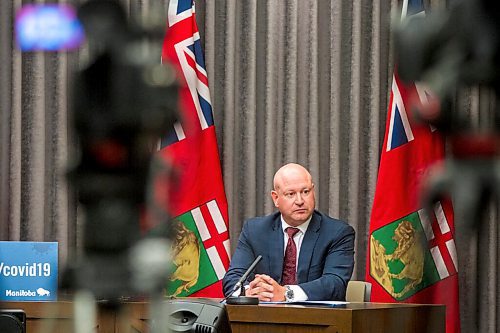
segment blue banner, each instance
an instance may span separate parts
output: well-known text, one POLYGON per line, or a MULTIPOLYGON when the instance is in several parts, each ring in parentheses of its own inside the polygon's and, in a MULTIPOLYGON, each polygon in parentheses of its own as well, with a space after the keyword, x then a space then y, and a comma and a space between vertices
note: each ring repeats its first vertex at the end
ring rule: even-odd
POLYGON ((0 301, 52 301, 57 300, 58 262, 58 242, 30 242, 0 241, 0 301))

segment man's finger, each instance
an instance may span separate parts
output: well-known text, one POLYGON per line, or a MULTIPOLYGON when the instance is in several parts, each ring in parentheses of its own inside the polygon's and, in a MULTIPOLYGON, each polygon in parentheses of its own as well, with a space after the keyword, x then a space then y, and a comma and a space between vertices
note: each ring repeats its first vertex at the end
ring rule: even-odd
POLYGON ((274 287, 270 284, 264 282, 260 282, 259 284, 258 282, 258 287, 262 289, 260 290, 266 291, 270 291, 271 293, 274 289, 274 287))
POLYGON ((272 293, 266 292, 262 292, 258 294, 259 300, 265 301, 264 300, 264 299, 268 301, 270 301, 274 296, 274 294, 272 293))
POLYGON ((254 280, 249 283, 249 288, 255 288, 260 281, 261 280, 254 280))
POLYGON ((269 284, 277 284, 277 283, 274 279, 267 275, 261 275, 260 278, 269 284))
POLYGON ((264 281, 263 280, 262 276, 256 275, 255 278, 250 282, 256 282, 256 283, 260 281, 264 281))
POLYGON ((256 288, 248 288, 245 293, 246 296, 253 296, 258 294, 258 289, 256 288))
POLYGON ((257 286, 256 286, 252 288, 250 288, 246 291, 246 295, 258 295, 262 290, 262 288, 257 286))

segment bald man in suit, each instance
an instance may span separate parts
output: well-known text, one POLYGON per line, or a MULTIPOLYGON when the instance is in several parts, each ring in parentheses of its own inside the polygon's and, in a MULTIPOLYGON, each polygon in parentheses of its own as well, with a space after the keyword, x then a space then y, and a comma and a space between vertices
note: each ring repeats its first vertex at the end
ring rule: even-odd
POLYGON ((354 264, 354 243, 355 233, 353 228, 344 222, 332 218, 316 210, 314 185, 310 173, 301 165, 291 163, 279 168, 274 177, 274 189, 270 193, 275 205, 279 211, 268 216, 253 218, 245 222, 229 268, 223 280, 224 295, 230 296, 234 286, 258 255, 262 255, 262 259, 245 283, 245 295, 257 297, 262 301, 344 300, 347 284, 351 277, 354 264))

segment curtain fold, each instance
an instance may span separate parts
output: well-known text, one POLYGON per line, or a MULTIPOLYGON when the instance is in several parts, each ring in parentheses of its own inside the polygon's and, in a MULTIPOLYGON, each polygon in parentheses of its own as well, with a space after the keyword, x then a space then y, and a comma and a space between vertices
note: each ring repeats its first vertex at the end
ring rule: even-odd
MULTIPOLYGON (((333 1, 299 0, 206 0, 197 2, 197 19, 204 49, 226 193, 228 198, 231 242, 234 251, 244 219, 274 211, 270 194, 274 172, 286 162, 299 162, 311 170, 317 191, 317 208, 332 216, 346 221, 356 229, 356 263, 353 279, 364 279, 369 221, 386 123, 387 106, 394 63, 390 19, 400 13, 400 1, 371 0, 333 1)), ((88 56, 85 49, 75 53, 20 53, 13 41, 13 21, 15 10, 28 1, 10 0, 0 2, 0 120, 0 239, 8 240, 59 241, 62 266, 81 248, 81 211, 77 209, 75 194, 65 179, 65 173, 75 153, 76 144, 70 121, 72 74, 88 56)), ((460 264, 460 296, 463 332, 496 332, 500 313, 498 268, 500 263, 498 202, 494 202, 473 230, 457 223, 457 247, 460 264)), ((494 97, 491 91, 483 87, 463 89, 456 102, 457 107, 479 128, 493 123, 494 97)), ((161 8, 166 15, 168 0, 157 1, 121 0, 130 16, 144 18, 161 8)), ((444 7, 446 0, 428 0, 432 8, 444 7)))

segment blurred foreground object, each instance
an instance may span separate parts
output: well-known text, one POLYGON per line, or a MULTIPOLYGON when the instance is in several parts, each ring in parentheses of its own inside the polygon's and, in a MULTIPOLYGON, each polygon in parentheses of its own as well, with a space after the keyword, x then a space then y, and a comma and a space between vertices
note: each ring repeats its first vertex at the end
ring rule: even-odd
POLYGON ((119 303, 120 298, 138 293, 160 293, 168 276, 169 245, 165 238, 161 244, 150 240, 139 241, 141 235, 139 225, 141 210, 144 206, 147 177, 155 139, 161 136, 176 121, 177 89, 174 70, 160 63, 161 43, 164 32, 164 22, 149 27, 127 24, 125 12, 116 1, 88 1, 79 8, 78 16, 84 28, 90 51, 91 62, 75 75, 73 118, 80 145, 80 154, 78 164, 70 173, 69 177, 78 192, 79 200, 85 209, 83 256, 66 278, 67 286, 71 289, 90 291, 97 299, 109 300, 111 304, 119 303), (163 268, 162 274, 150 266, 155 263, 163 268), (155 277, 143 276, 149 272, 155 277))
POLYGON ((25 4, 17 11, 15 21, 15 37, 17 45, 23 52, 30 51, 53 51, 72 50, 78 48, 82 44, 84 37, 84 31, 77 17, 75 9, 71 6, 67 4, 25 4))
POLYGON ((2 329, 2 333, 26 333, 26 314, 23 310, 17 309, 11 309, 13 310, 5 309, 0 309, 0 328, 2 329))
POLYGON ((396 42, 398 69, 402 80, 422 81, 436 96, 430 96, 430 102, 413 110, 418 118, 434 126, 447 136, 451 156, 442 168, 431 173, 425 194, 425 205, 430 208, 441 197, 452 194, 454 199, 455 212, 459 221, 471 227, 481 220, 482 214, 494 196, 500 203, 500 10, 500 3, 493 0, 464 0, 457 3, 447 12, 436 12, 426 17, 418 17, 404 21, 396 33, 396 42), (495 108, 490 122, 482 128, 475 128, 467 119, 467 114, 458 111, 453 102, 461 87, 479 85, 490 88, 495 93, 495 108))

